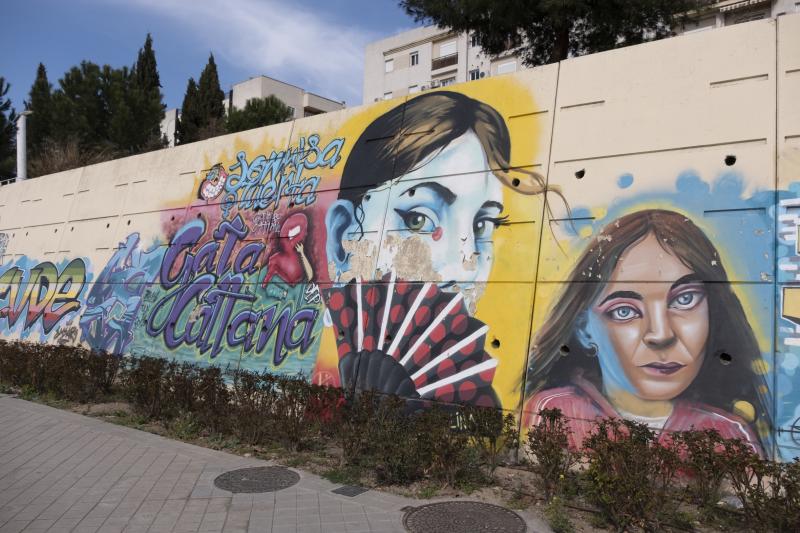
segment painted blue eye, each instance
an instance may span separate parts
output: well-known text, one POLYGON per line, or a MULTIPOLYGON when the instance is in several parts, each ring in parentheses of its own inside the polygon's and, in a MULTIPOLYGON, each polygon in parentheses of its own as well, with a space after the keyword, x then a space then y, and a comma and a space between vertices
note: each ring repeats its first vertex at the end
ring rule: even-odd
POLYGON ((631 306, 623 305, 613 309, 608 312, 611 319, 622 321, 626 321, 639 316, 638 310, 631 306))
POLYGON ((670 306, 676 309, 683 310, 691 309, 700 303, 704 295, 701 291, 694 290, 684 292, 678 295, 670 301, 670 306))

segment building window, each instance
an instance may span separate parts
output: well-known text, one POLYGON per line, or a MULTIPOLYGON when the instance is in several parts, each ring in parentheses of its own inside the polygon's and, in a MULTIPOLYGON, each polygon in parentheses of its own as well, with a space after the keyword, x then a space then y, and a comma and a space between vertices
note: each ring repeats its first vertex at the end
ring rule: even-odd
POLYGON ((514 72, 516 71, 516 61, 510 61, 503 63, 499 64, 497 68, 497 73, 502 74, 514 72))
POLYGON ((415 66, 419 64, 419 56, 418 52, 411 52, 410 55, 410 64, 411 66, 415 66))
POLYGON ((383 98, 385 100, 389 100, 393 97, 392 96, 393 93, 391 91, 389 92, 384 93, 383 98))
POLYGON ((480 77, 480 73, 479 69, 474 69, 469 71, 469 77, 470 81, 478 80, 480 77))
POLYGON ((752 12, 740 16, 735 19, 734 23, 736 24, 749 22, 762 19, 767 18, 767 14, 764 12, 752 12))
POLYGON ((418 85, 413 85, 408 87, 408 92, 410 94, 418 93, 420 90, 418 85))
POLYGON ((455 82, 455 77, 448 77, 450 78, 445 78, 440 80, 439 83, 440 86, 443 87, 454 84, 455 82))
POLYGON ((472 32, 470 39, 470 43, 471 47, 477 47, 479 46, 477 34, 473 33, 472 32))
POLYGON ((394 68, 394 60, 392 59, 387 59, 389 60, 385 60, 385 73, 393 72, 394 68))
POLYGON ((291 116, 294 117, 295 115, 295 108, 291 106, 287 106, 289 111, 290 111, 291 116))
POLYGON ((456 41, 454 39, 453 41, 449 41, 440 45, 439 50, 439 57, 442 57, 452 55, 457 53, 456 45, 456 41))

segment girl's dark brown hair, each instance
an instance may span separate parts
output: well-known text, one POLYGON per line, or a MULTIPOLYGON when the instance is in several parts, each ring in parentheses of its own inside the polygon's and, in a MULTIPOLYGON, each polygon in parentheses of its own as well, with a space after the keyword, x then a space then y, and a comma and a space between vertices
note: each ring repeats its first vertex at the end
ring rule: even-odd
POLYGON ((550 191, 560 196, 557 188, 547 186, 543 175, 527 169, 511 168, 510 163, 511 144, 508 129, 502 116, 491 106, 462 94, 449 91, 437 91, 417 96, 390 110, 371 122, 354 144, 344 167, 338 198, 349 200, 358 208, 367 189, 404 175, 413 170, 430 156, 444 149, 449 143, 470 131, 474 132, 481 144, 491 170, 504 184, 524 194, 536 195, 550 191))
POLYGON ((718 252, 703 231, 684 215, 672 211, 655 209, 635 212, 611 222, 595 237, 579 259, 561 293, 556 299, 542 328, 536 332, 529 357, 526 392, 529 397, 542 389, 569 384, 572 374, 578 369, 599 388, 601 384, 599 365, 578 339, 576 331, 581 316, 597 299, 625 251, 652 233, 663 249, 676 257, 704 283, 708 299, 709 331, 703 364, 695 380, 681 396, 686 400, 705 403, 733 413, 733 402, 740 400, 748 401, 755 409, 755 418, 770 427, 771 416, 764 377, 753 372, 753 362, 761 358, 759 346, 740 302, 733 290, 718 252))

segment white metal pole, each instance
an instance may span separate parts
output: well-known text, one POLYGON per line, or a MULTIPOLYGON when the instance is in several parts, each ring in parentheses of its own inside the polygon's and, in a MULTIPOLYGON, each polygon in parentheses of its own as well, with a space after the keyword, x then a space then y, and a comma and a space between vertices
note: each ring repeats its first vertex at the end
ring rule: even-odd
POLYGON ((27 179, 27 161, 26 138, 26 128, 27 116, 31 114, 31 111, 23 111, 17 120, 17 135, 16 139, 17 151, 17 175, 16 180, 21 181, 27 179))

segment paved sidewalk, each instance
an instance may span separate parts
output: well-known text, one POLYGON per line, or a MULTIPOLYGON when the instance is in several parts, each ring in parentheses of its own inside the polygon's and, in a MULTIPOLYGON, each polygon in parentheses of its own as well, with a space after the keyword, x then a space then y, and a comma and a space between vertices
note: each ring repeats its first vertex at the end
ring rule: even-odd
MULTIPOLYGON (((264 466, 270 463, 203 448, 0 394, 0 533, 41 532, 111 533, 116 532, 324 532, 405 532, 402 525, 403 507, 428 503, 371 490, 352 498, 330 493, 339 486, 309 473, 297 471, 302 480, 295 486, 276 492, 251 495, 232 493, 215 488, 212 480, 222 472, 252 466, 264 466)), ((525 513, 521 513, 528 523, 529 531, 548 531, 545 526, 525 513)))

